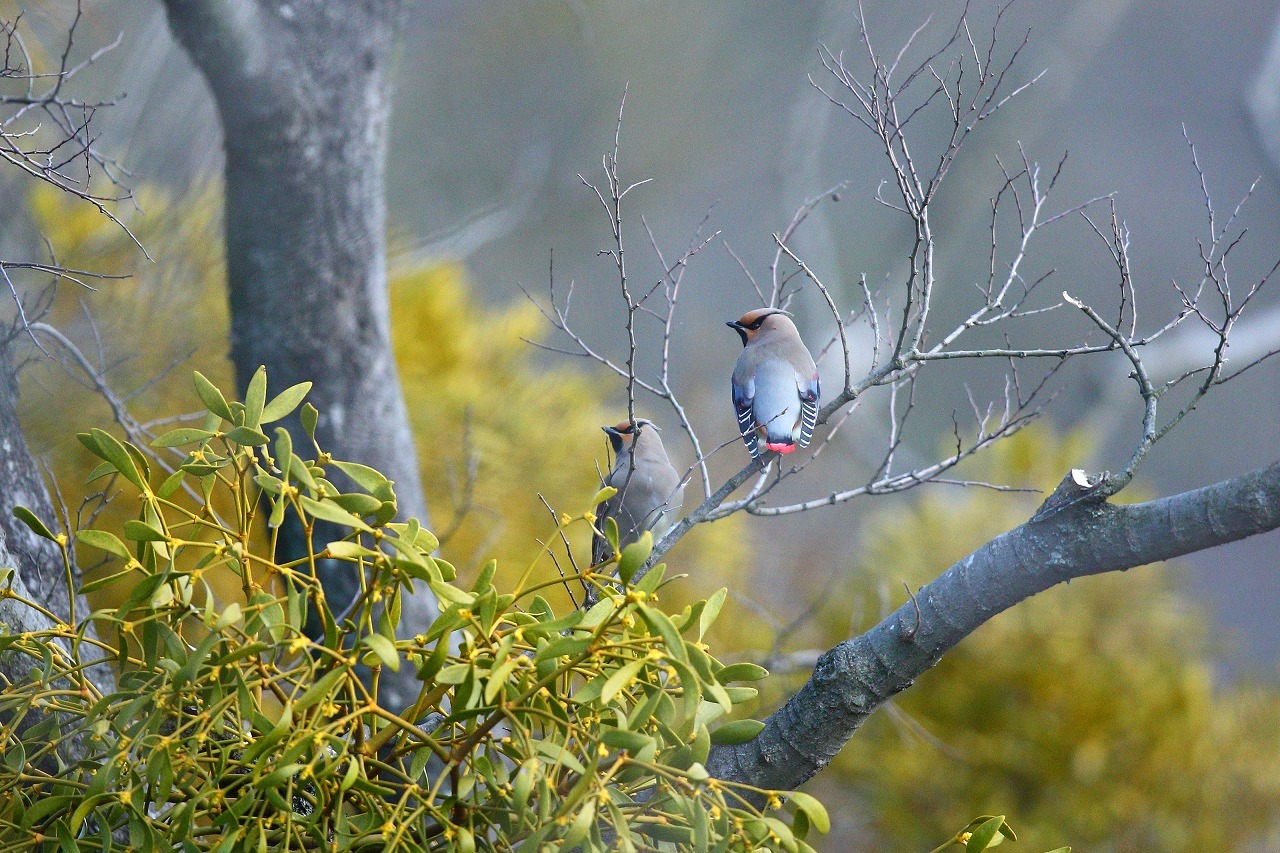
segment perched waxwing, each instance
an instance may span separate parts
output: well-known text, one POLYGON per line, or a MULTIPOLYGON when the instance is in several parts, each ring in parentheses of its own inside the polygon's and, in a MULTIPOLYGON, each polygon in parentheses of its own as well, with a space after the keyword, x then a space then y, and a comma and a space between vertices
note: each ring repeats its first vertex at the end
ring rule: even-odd
MULTIPOLYGON (((629 420, 602 428, 609 437, 615 457, 615 464, 603 482, 617 490, 617 494, 602 503, 597 524, 599 531, 604 529, 605 519, 612 517, 617 524, 621 548, 635 541, 647 530, 652 530, 655 537, 660 537, 670 526, 683 501, 683 488, 680 476, 669 460, 657 427, 647 420, 637 418, 634 424, 629 420)), ((592 544, 592 565, 598 564, 612 557, 612 549, 604 537, 597 533, 592 544)))
POLYGON ((744 345, 732 375, 732 395, 741 434, 752 457, 758 459, 762 451, 760 438, 765 449, 785 454, 810 443, 816 424, 820 391, 817 368, 794 323, 786 313, 777 308, 763 308, 746 313, 740 319, 726 323, 738 333, 744 345))

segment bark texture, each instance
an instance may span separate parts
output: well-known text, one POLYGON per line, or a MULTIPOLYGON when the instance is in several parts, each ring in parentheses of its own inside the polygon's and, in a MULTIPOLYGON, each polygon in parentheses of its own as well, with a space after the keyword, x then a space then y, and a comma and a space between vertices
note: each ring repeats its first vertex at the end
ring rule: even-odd
MULTIPOLYGON (((414 445, 391 344, 385 256, 384 180, 392 62, 402 9, 400 0, 313 2, 242 0, 165 0, 171 29, 209 83, 221 118, 226 156, 226 237, 232 331, 231 350, 241 390, 259 365, 266 365, 271 386, 278 390, 303 380, 316 383, 309 398, 322 413, 317 439, 332 456, 373 466, 395 481, 401 515, 428 518, 414 445)), ((358 590, 358 580, 346 566, 322 567, 321 578, 331 605, 340 612, 358 590)), ((422 630, 435 615, 434 601, 422 586, 418 595, 404 605, 401 630, 408 637, 422 630)), ((409 672, 401 685, 390 673, 383 676, 383 700, 393 707, 417 684, 409 672)), ((296 417, 287 422, 297 448, 309 446, 296 417)), ((286 556, 303 554, 301 541, 285 541, 286 556)))
POLYGON ((1112 505, 1091 494, 1094 488, 1077 471, 1067 478, 1030 521, 990 541, 951 567, 873 629, 822 654, 808 683, 766 721, 766 728, 750 743, 713 748, 706 767, 713 776, 772 789, 794 789, 824 768, 874 710, 909 686, 964 638, 990 618, 1037 593, 1074 578, 1127 569, 1200 551, 1280 527, 1280 464, 1276 464, 1214 485, 1142 504, 1112 505))
MULTIPOLYGON (((16 597, 0 596, 0 633, 12 634, 52 630, 55 626, 46 616, 17 599, 35 601, 65 622, 74 608, 77 625, 87 616, 88 609, 82 596, 70 597, 60 550, 48 540, 37 535, 13 515, 14 506, 25 506, 56 530, 54 510, 37 465, 26 444, 16 415, 17 377, 8 352, 10 344, 0 343, 0 568, 15 569, 8 586, 16 597)), ((0 691, 6 686, 29 681, 34 665, 30 658, 8 651, 0 653, 0 691)), ((59 742, 58 757, 69 766, 89 754, 90 744, 78 735, 59 742)), ((114 672, 107 662, 87 669, 85 674, 104 695, 115 690, 114 672)), ((23 717, 18 734, 45 718, 44 712, 32 710, 23 717)), ((85 659, 102 659, 92 646, 80 646, 85 659)), ((62 640, 53 640, 70 656, 70 645, 62 640)), ((95 636, 90 625, 88 634, 95 636)))
MULTIPOLYGON (((24 505, 54 530, 57 526, 54 510, 39 469, 26 444, 16 413, 18 386, 16 371, 10 358, 9 345, 0 343, 0 568, 14 568, 29 598, 45 607, 64 620, 70 616, 69 600, 61 554, 55 544, 35 534, 12 514, 15 507, 24 505)), ((88 612, 81 602, 76 609, 79 618, 88 612)))

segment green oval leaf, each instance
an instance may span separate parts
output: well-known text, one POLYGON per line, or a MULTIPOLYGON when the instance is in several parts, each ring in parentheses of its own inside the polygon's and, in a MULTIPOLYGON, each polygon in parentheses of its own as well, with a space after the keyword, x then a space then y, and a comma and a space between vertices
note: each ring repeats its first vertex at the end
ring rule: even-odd
POLYGON ((123 526, 123 532, 127 540, 139 542, 164 541, 168 538, 164 532, 149 524, 138 520, 126 520, 123 526))
POLYGON ((29 509, 23 506, 19 505, 12 510, 13 515, 20 520, 37 535, 51 541, 56 541, 56 537, 42 521, 29 509))
POLYGON ((204 405, 211 412, 224 420, 231 421, 233 420, 230 410, 224 397, 219 389, 202 374, 198 371, 193 371, 193 378, 196 392, 204 405))
POLYGON ((163 448, 175 447, 207 440, 214 437, 217 433, 206 430, 195 428, 178 428, 165 433, 150 443, 152 447, 163 448))
POLYGON ((654 738, 646 734, 619 729, 610 728, 604 730, 601 737, 603 743, 616 749, 624 749, 634 753, 638 752, 644 748, 655 744, 654 738))
POLYGON ((263 409, 259 421, 259 425, 271 423, 289 415, 299 404, 312 387, 312 383, 308 381, 293 385, 273 398, 263 409))
POLYGON ((394 644, 385 637, 379 634, 369 634, 362 639, 361 644, 369 649, 377 658, 383 664, 393 671, 399 671, 401 662, 398 652, 394 644))
POLYGON ((240 621, 242 617, 242 609, 239 603, 232 601, 223 611, 214 622, 211 627, 214 632, 220 631, 240 621))
POLYGON ((77 541, 94 548, 107 552, 123 559, 128 559, 130 554, 126 546, 112 533, 99 530, 85 529, 77 532, 76 537, 77 541))
POLYGON ((629 583, 634 575, 652 553, 653 539, 650 531, 645 531, 636 542, 630 544, 623 548, 618 564, 618 576, 625 583, 629 583))
POLYGON ((347 675, 349 671, 344 668, 335 668, 323 676, 310 686, 294 704, 294 710, 302 710, 329 698, 335 688, 347 675))
POLYGON ((286 475, 292 463, 293 456, 292 447, 292 437, 284 427, 276 427, 274 431, 275 435, 275 443, 274 447, 276 458, 276 465, 281 472, 286 475))
POLYGON ((180 488, 185 478, 185 472, 178 470, 165 479, 165 480, 157 491, 157 495, 163 499, 168 499, 180 488))
POLYGON ((726 723, 715 729, 710 735, 712 743, 718 745, 734 745, 744 743, 753 739, 765 728, 765 723, 752 719, 742 719, 726 723))
POLYGON ((710 627, 718 616, 727 596, 727 588, 722 588, 707 599, 706 605, 699 617, 699 627, 698 638, 700 642, 710 627))
POLYGON ((607 704, 613 700, 634 678, 647 661, 644 657, 626 663, 606 679, 601 689, 600 699, 602 703, 607 704))
POLYGON ((264 777, 254 783, 255 787, 262 789, 280 787, 302 770, 305 765, 298 763, 292 763, 274 769, 264 777))
POLYGON ((595 819, 596 807, 597 800, 593 797, 587 801, 562 837, 560 849, 565 850, 570 850, 585 840, 595 819))
POLYGON ((86 478, 84 482, 86 485, 101 477, 111 474, 116 474, 116 469, 112 464, 104 461, 97 465, 86 478))
POLYGON ((241 426, 233 429, 226 435, 226 439, 242 446, 260 446, 268 444, 270 440, 268 437, 256 429, 245 426, 241 426))
POLYGON ((810 825, 820 833, 825 834, 829 833, 831 826, 829 815, 822 803, 812 796, 806 793, 794 791, 787 795, 789 801, 808 818, 810 825))
POLYGON ((794 836, 799 840, 803 840, 807 838, 811 828, 811 824, 805 812, 801 810, 797 810, 793 815, 792 829, 794 836))
POLYGON ((26 756, 25 749, 21 740, 15 739, 11 741, 11 747, 7 750, 3 758, 5 766, 14 773, 22 773, 26 768, 26 756))
POLYGON ((300 413, 300 420, 304 430, 310 438, 314 441, 315 431, 317 426, 319 414, 317 409, 311 403, 305 403, 300 413))
POLYGON ((748 662, 743 662, 724 667, 717 673, 716 678, 722 685, 734 681, 757 681, 767 677, 768 672, 764 667, 748 662))
POLYGON ((111 463, 123 476, 140 489, 145 489, 145 484, 133 460, 122 444, 113 436, 97 428, 90 430, 86 439, 81 437, 82 443, 97 455, 111 463))
POLYGON ((471 664, 463 664, 459 663, 444 667, 440 669, 435 678, 437 682, 445 684, 461 684, 471 672, 473 668, 471 664))
POLYGON ((289 467, 289 475, 298 482, 313 492, 317 490, 318 486, 311 474, 309 469, 305 462, 299 457, 295 455, 290 458, 289 467))
POLYGON ((357 463, 333 460, 331 464, 343 472, 361 488, 370 494, 373 494, 383 487, 389 485, 390 481, 382 473, 371 467, 357 463))
POLYGON ((420 680, 427 681, 432 679, 436 674, 440 672, 449 651, 449 644, 446 640, 440 639, 431 654, 422 661, 418 669, 418 676, 420 680))
POLYGON ((250 381, 246 390, 244 403, 245 411, 244 425, 251 428, 255 429, 259 426, 264 408, 266 389, 266 367, 260 365, 255 372, 250 381))
POLYGON ((315 518, 362 530, 370 533, 372 529, 359 518, 330 502, 314 500, 306 496, 300 496, 299 500, 304 510, 315 518))
POLYGON ((93 580, 82 583, 78 591, 81 594, 88 594, 102 588, 110 585, 121 578, 131 574, 136 570, 133 568, 127 568, 123 570, 103 576, 95 577, 93 580))
POLYGON ((339 540, 326 544, 325 550, 331 558, 354 560, 363 557, 375 557, 380 556, 381 552, 365 547, 356 542, 345 540, 339 540))
POLYGON ((450 602, 460 604, 469 607, 474 604, 475 600, 474 596, 448 583, 429 581, 429 584, 433 592, 440 598, 450 602))
POLYGON ((254 592, 250 599, 250 604, 259 609, 255 614, 251 614, 246 623, 246 628, 249 633, 253 633, 264 627, 274 641, 279 642, 288 634, 285 626, 286 614, 279 600, 267 592, 254 592))
POLYGON ((331 496, 329 500, 343 509, 356 515, 361 516, 371 515, 381 508, 383 502, 377 498, 364 494, 351 493, 331 496))
POLYGON ((973 830, 966 844, 966 853, 980 853, 992 846, 993 840, 1000 830, 1006 819, 1002 815, 992 817, 973 830))
POLYGON ((688 657, 684 642, 677 628, 667 615, 661 610, 641 604, 638 608, 638 612, 649 628, 651 633, 656 636, 661 636, 666 647, 666 654, 682 661, 687 661, 688 657))
POLYGON ((616 520, 611 517, 606 518, 602 527, 602 532, 607 542, 610 544, 612 553, 616 554, 619 549, 619 530, 616 520))

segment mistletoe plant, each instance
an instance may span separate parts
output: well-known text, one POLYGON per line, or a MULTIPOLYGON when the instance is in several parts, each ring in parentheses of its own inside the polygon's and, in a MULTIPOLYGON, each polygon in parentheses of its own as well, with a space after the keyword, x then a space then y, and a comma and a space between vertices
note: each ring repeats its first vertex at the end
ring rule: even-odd
MULTIPOLYGON (((129 590, 123 602, 76 623, 22 597, 11 570, 0 570, 0 596, 40 613, 50 628, 15 632, 0 624, 0 655, 29 662, 26 680, 0 685, 0 845, 3 849, 189 851, 570 849, 810 850, 806 836, 830 827, 825 809, 809 794, 760 791, 710 778, 703 764, 713 744, 753 738, 761 723, 722 720, 757 691, 738 684, 767 674, 753 663, 721 664, 701 641, 725 599, 724 590, 675 614, 661 610, 662 566, 631 582, 652 551, 649 537, 626 547, 597 577, 618 576, 592 608, 558 613, 539 592, 567 580, 536 581, 531 569, 501 592, 492 561, 466 589, 450 564, 434 556, 438 540, 414 519, 398 521, 394 485, 371 467, 332 458, 314 441, 318 412, 303 401, 309 384, 289 388, 268 401, 265 370, 257 371, 242 402, 231 401, 198 372, 194 384, 206 412, 201 426, 168 431, 144 450, 97 429, 78 437, 102 462, 88 477, 113 479, 140 508, 121 528, 55 533, 31 512, 17 511, 33 530, 59 544, 69 580, 75 566, 99 562, 83 594, 109 584, 129 590), (422 687, 409 708, 386 708, 377 701, 380 672, 413 666, 422 687), (316 579, 320 561, 337 561, 359 578, 359 594, 337 612, 316 579), (276 557, 277 533, 285 523, 299 523, 314 543, 317 528, 342 534, 287 562, 276 557), (431 587, 440 609, 430 625, 399 626, 401 596, 420 583, 431 587), (299 407, 309 447, 301 453, 283 427, 264 431, 299 407), (209 578, 229 571, 238 578, 239 595, 216 594, 209 578), (116 687, 104 691, 90 673, 112 663, 119 672, 116 687)), ((589 511, 560 525, 593 523, 589 511)), ((596 575, 584 573, 567 579, 597 583, 596 575)))

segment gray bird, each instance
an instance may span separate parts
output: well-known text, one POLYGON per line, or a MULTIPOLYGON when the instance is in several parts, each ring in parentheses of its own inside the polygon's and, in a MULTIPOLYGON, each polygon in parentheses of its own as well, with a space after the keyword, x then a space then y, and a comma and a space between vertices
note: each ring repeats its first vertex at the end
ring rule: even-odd
POLYGON ((786 454, 809 444, 816 425, 820 389, 817 368, 794 323, 786 313, 777 308, 763 308, 746 313, 740 319, 725 323, 740 334, 744 347, 737 360, 732 376, 732 396, 742 437, 752 457, 758 459, 761 453, 760 438, 764 439, 764 449, 786 454))
MULTIPOLYGON (((633 543, 647 530, 651 530, 656 539, 666 532, 683 503, 683 488, 680 476, 669 460, 657 427, 647 420, 637 418, 634 425, 629 421, 601 428, 609 437, 615 456, 615 464, 603 482, 619 491, 603 503, 599 512, 597 527, 603 531, 605 518, 613 518, 618 527, 620 548, 633 543)), ((598 533, 592 543, 592 564, 597 565, 613 556, 611 545, 598 533)))

